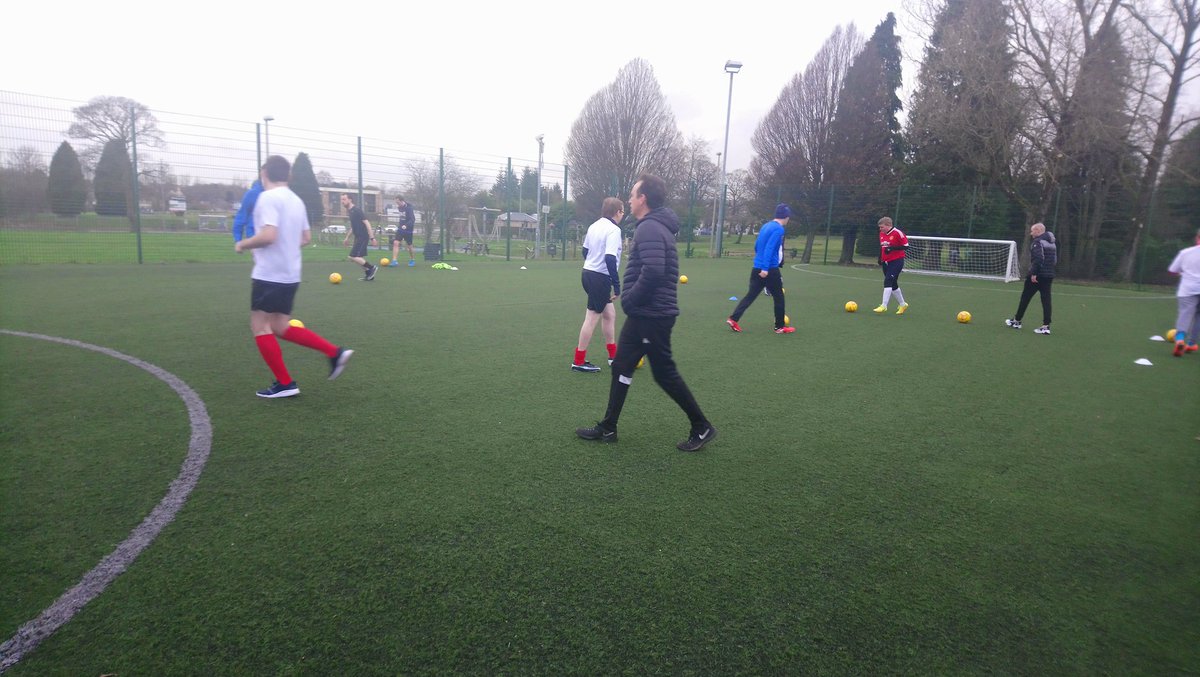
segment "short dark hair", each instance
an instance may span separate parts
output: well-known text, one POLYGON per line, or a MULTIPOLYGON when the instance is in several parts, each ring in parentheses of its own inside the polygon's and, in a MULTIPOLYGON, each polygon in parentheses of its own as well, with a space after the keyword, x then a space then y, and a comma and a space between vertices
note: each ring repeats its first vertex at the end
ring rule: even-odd
POLYGON ((612 197, 608 197, 603 200, 601 216, 611 219, 624 210, 624 202, 618 198, 612 197))
POLYGON ((406 202, 405 198, 401 196, 396 196, 396 198, 395 199, 400 202, 406 202))
POLYGON ((666 185, 664 180, 658 176, 647 173, 643 173, 637 181, 641 184, 638 194, 645 197, 647 202, 647 206, 651 209, 656 209, 665 205, 666 195, 666 185))
POLYGON ((290 174, 290 164, 283 156, 273 155, 268 157, 263 166, 269 180, 277 183, 288 182, 290 174))

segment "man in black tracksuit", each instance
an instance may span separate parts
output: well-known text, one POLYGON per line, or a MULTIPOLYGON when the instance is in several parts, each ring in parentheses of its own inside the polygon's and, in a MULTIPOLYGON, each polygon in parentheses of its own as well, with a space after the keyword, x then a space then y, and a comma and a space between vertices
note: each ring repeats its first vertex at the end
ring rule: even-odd
POLYGON ((622 284, 621 304, 627 317, 619 337, 616 356, 612 365, 612 377, 607 411, 604 418, 594 427, 576 429, 577 435, 584 439, 613 443, 617 441, 617 423, 637 365, 644 355, 648 358, 654 379, 688 416, 691 426, 690 437, 676 446, 682 451, 697 451, 716 437, 717 431, 704 415, 677 369, 671 353, 671 334, 679 311, 676 294, 679 275, 678 257, 675 240, 679 228, 678 217, 666 205, 666 183, 657 176, 643 174, 633 188, 629 200, 632 214, 638 221, 622 284))
POLYGON ((1035 294, 1040 294, 1043 311, 1043 324, 1033 331, 1038 334, 1049 335, 1051 319, 1051 290, 1056 271, 1057 254, 1055 238, 1042 223, 1035 223, 1030 230, 1030 268, 1024 282, 1024 286, 1016 314, 1013 318, 1004 320, 1007 326, 1021 330, 1023 317, 1030 302, 1035 294))

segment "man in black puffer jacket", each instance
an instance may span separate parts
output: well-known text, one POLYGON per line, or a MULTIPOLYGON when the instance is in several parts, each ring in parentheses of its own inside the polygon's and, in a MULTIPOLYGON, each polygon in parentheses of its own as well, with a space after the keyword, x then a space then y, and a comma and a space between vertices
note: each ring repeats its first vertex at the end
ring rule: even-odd
POLYGON ((1019 330, 1022 325, 1021 321, 1030 302, 1035 294, 1040 294, 1041 303, 1043 308, 1043 325, 1033 331, 1038 334, 1049 335, 1051 319, 1051 289, 1056 272, 1057 252, 1055 239, 1052 233, 1048 231, 1042 223, 1035 223, 1030 230, 1030 268, 1026 278, 1016 314, 1013 318, 1004 320, 1006 325, 1019 330))
POLYGON ((675 237, 679 230, 678 218, 666 205, 666 183, 657 176, 642 174, 630 193, 630 212, 638 221, 622 284, 621 304, 627 317, 619 337, 616 357, 612 365, 612 379, 606 416, 593 427, 576 429, 577 435, 584 439, 613 443, 617 442, 617 424, 636 366, 643 356, 648 358, 654 379, 688 416, 691 426, 690 437, 676 446, 682 451, 697 451, 716 438, 717 431, 704 415, 677 369, 671 353, 671 334, 679 311, 676 294, 679 275, 679 268, 675 237))

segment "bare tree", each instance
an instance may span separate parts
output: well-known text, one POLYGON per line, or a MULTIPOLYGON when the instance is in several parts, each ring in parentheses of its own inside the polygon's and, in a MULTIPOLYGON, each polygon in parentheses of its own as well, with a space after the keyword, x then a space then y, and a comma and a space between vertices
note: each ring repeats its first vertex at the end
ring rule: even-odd
POLYGON ((449 226, 449 220, 457 215, 466 215, 470 197, 481 188, 481 181, 472 173, 457 163, 453 157, 446 156, 440 169, 438 161, 420 158, 410 159, 406 164, 409 174, 409 189, 404 193, 407 201, 423 214, 427 242, 432 240, 433 224, 440 222, 449 226), (444 200, 445 215, 439 214, 442 204, 444 200))
POLYGON ((1128 56, 1124 52, 1118 23, 1119 0, 1010 0, 1013 8, 1013 45, 1017 55, 1016 76, 1027 112, 1017 145, 1026 147, 1027 169, 1038 171, 1038 176, 1010 174, 1005 191, 1025 209, 1028 221, 1053 219, 1062 187, 1073 187, 1088 200, 1088 205, 1068 205, 1058 223, 1061 271, 1070 275, 1074 266, 1089 264, 1072 251, 1096 250, 1086 242, 1105 217, 1100 207, 1103 196, 1086 191, 1095 186, 1105 193, 1118 183, 1122 140, 1128 137, 1128 118, 1123 116, 1123 99, 1129 92, 1128 56), (1028 195, 1020 184, 1035 178, 1040 185, 1037 196, 1028 195))
POLYGON ((1138 89, 1139 98, 1134 119, 1145 125, 1142 133, 1150 139, 1143 152, 1145 164, 1137 189, 1134 216, 1136 227, 1130 231, 1118 273, 1121 278, 1127 280, 1131 278, 1145 223, 1151 208, 1151 200, 1168 146, 1185 129, 1198 119, 1194 116, 1177 119, 1176 112, 1181 90, 1186 84, 1200 75, 1200 53, 1197 49, 1198 32, 1200 28, 1200 0, 1176 0, 1152 2, 1144 0, 1121 2, 1122 7, 1153 42, 1142 62, 1146 75, 1138 89))
POLYGON ((803 261, 809 261, 815 235, 816 205, 826 188, 827 171, 831 158, 830 134, 846 73, 865 41, 852 23, 835 29, 802 73, 797 73, 787 85, 752 137, 752 144, 757 154, 751 164, 751 173, 760 193, 776 195, 791 202, 798 212, 798 221, 809 226, 803 261))
POLYGON ((683 138, 676 125, 676 121, 649 63, 641 59, 634 59, 621 68, 613 82, 596 93, 588 100, 572 128, 566 147, 566 159, 571 171, 571 186, 580 216, 590 217, 598 215, 603 196, 625 195, 642 171, 661 175, 674 188, 686 174, 680 163, 685 158, 683 138))
POLYGON ((68 127, 67 134, 72 138, 89 140, 95 143, 81 153, 86 165, 92 163, 109 140, 121 140, 128 151, 135 132, 139 146, 161 147, 165 145, 162 133, 158 128, 156 116, 144 105, 129 98, 117 96, 97 96, 84 105, 71 110, 77 120, 68 127))

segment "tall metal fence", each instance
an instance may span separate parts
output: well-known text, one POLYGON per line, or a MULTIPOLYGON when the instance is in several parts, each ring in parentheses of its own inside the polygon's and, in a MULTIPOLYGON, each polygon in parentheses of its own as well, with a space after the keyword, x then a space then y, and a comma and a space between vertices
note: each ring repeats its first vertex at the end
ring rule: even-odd
POLYGON ((295 128, 272 120, 241 121, 153 110, 158 134, 128 135, 127 155, 136 166, 137 183, 128 181, 127 206, 120 215, 98 213, 93 184, 103 142, 67 133, 78 120, 74 111, 88 102, 0 91, 0 264, 82 262, 149 262, 234 260, 229 232, 243 193, 257 176, 257 169, 268 154, 281 155, 294 162, 301 152, 307 155, 320 188, 321 215, 313 223, 315 241, 339 246, 348 220, 338 198, 345 192, 362 208, 385 244, 396 222, 395 198, 403 196, 415 211, 415 245, 438 257, 447 255, 561 256, 580 230, 563 196, 569 177, 566 165, 542 162, 534 139, 525 153, 503 157, 401 141, 295 128), (87 193, 81 210, 61 208, 50 180, 52 159, 62 143, 67 141, 80 158, 87 193))
MULTIPOLYGON (((313 222, 317 242, 335 250, 341 245, 347 220, 337 198, 348 192, 363 209, 385 243, 396 216, 387 209, 400 194, 416 208, 416 245, 434 256, 564 257, 576 252, 585 223, 578 223, 569 199, 571 175, 568 166, 542 162, 538 181, 539 150, 534 144, 509 158, 405 141, 295 128, 275 120, 240 121, 154 110, 157 134, 130 135, 126 148, 139 178, 129 186, 127 210, 115 216, 97 212, 94 178, 102 143, 69 133, 84 102, 0 91, 0 263, 235 261, 229 237, 233 214, 267 153, 294 159, 306 153, 320 187, 321 213, 313 222), (50 177, 52 159, 64 140, 80 155, 85 195, 80 209, 60 209, 50 177)), ((1030 218, 1040 218, 1059 239, 1062 273, 1072 278, 1170 283, 1164 270, 1177 249, 1189 243, 1196 227, 1188 195, 1196 188, 1163 185, 1144 224, 1135 221, 1132 191, 1117 185, 1064 186, 1046 194, 1039 185, 1012 190, 959 185, 829 186, 813 191, 794 186, 769 186, 758 195, 730 206, 722 253, 744 253, 753 241, 753 230, 779 201, 794 207, 787 248, 798 259, 820 262, 873 261, 877 247, 874 223, 885 214, 908 234, 1024 241, 1030 218)), ((673 206, 683 219, 682 245, 688 255, 715 254, 713 230, 716 208, 700 186, 675 187, 673 206)), ((611 194, 624 196, 630 187, 613 185, 611 194)))

